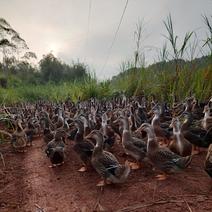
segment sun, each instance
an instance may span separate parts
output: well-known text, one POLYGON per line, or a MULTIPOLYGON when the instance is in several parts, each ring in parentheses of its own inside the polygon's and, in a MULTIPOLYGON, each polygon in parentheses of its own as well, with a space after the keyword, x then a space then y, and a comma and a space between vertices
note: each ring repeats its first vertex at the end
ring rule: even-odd
POLYGON ((60 50, 60 46, 61 47, 59 43, 50 43, 48 47, 48 51, 52 52, 54 55, 57 55, 60 50))

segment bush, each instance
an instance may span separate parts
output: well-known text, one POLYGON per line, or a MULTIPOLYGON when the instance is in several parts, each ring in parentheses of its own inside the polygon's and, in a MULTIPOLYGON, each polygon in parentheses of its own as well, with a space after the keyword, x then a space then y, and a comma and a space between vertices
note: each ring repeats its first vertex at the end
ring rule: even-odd
POLYGON ((7 80, 6 78, 5 78, 0 78, 0 87, 5 88, 7 88, 7 83, 8 85, 7 80))

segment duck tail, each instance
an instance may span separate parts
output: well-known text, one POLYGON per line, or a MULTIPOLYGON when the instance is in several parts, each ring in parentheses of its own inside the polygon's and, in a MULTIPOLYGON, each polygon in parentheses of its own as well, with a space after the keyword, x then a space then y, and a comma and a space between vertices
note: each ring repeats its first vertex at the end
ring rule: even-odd
POLYGON ((123 183, 126 181, 130 172, 130 168, 129 166, 125 164, 125 165, 118 168, 118 170, 116 170, 116 175, 111 175, 110 178, 111 182, 114 183, 118 184, 123 183))
POLYGON ((64 160, 64 156, 63 152, 61 152, 55 151, 50 159, 53 164, 55 164, 62 163, 64 160))
POLYGON ((127 180, 129 173, 130 175, 130 169, 129 165, 124 164, 126 165, 124 166, 123 167, 124 170, 123 173, 120 177, 120 181, 122 182, 126 181, 126 178, 127 180))
POLYGON ((178 166, 182 169, 183 169, 187 168, 190 164, 192 160, 192 155, 188 156, 179 158, 176 162, 178 166))
POLYGON ((204 137, 204 142, 206 142, 208 147, 212 142, 212 126, 207 132, 205 136, 204 137))

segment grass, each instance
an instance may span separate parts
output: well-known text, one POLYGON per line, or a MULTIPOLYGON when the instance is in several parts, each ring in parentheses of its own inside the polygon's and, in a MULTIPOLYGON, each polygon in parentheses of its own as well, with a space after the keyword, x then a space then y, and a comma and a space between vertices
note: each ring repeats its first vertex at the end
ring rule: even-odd
POLYGON ((90 77, 81 82, 65 83, 58 85, 50 83, 43 85, 23 85, 16 87, 12 87, 5 89, 0 88, 0 104, 12 104, 22 102, 33 102, 42 99, 49 100, 57 102, 65 100, 67 97, 71 97, 73 101, 77 101, 78 98, 85 100, 92 97, 103 98, 108 98, 118 92, 124 92, 128 96, 137 96, 144 93, 148 96, 154 94, 160 100, 165 100, 171 102, 173 93, 174 93, 182 100, 192 92, 200 100, 204 100, 210 97, 212 93, 212 85, 211 81, 212 77, 212 66, 210 63, 207 67, 199 69, 192 69, 188 66, 184 66, 179 72, 177 85, 174 80, 175 72, 166 69, 158 71, 146 68, 133 70, 133 69, 115 80, 100 82, 94 77, 90 77))
POLYGON ((165 100, 170 102, 174 99, 172 97, 175 93, 182 101, 191 92, 200 100, 206 100, 211 96, 212 92, 212 85, 211 81, 212 77, 212 65, 210 64, 204 68, 198 69, 191 69, 191 67, 187 66, 182 67, 179 71, 178 79, 176 84, 175 77, 175 72, 171 70, 167 69, 160 70, 154 70, 146 68, 143 68, 139 70, 133 71, 127 74, 116 80, 112 83, 112 87, 117 91, 125 91, 129 96, 133 95, 135 96, 139 95, 143 93, 149 96, 153 93, 160 101, 165 100))
POLYGON ((102 98, 107 97, 111 95, 110 82, 102 82, 98 83, 96 79, 87 79, 82 82, 62 83, 58 85, 53 84, 49 83, 45 85, 24 85, 16 87, 10 87, 6 89, 0 88, 0 104, 13 104, 23 102, 34 102, 43 99, 56 102, 62 101, 69 97, 76 102, 79 97, 83 100, 90 99, 88 98, 95 97, 102 98))

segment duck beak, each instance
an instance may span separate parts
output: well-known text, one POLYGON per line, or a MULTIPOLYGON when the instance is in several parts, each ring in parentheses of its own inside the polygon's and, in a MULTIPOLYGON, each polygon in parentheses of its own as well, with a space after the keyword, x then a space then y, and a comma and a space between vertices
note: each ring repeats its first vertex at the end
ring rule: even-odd
POLYGON ((143 124, 135 131, 140 132, 145 132, 146 126, 143 125, 143 124))
POLYGON ((141 131, 145 131, 145 127, 141 127, 140 130, 141 131))
POLYGON ((90 133, 86 136, 84 137, 87 139, 92 139, 93 135, 93 133, 90 133))
POLYGON ((142 132, 144 128, 145 127, 141 126, 134 131, 136 132, 142 132))
POLYGON ((23 130, 21 123, 22 122, 18 122, 18 124, 17 124, 20 129, 23 130))
POLYGON ((120 119, 118 119, 112 122, 114 123, 112 124, 116 124, 120 122, 120 119))
POLYGON ((72 129, 75 127, 75 123, 73 121, 70 125, 69 123, 69 128, 72 129))
POLYGON ((125 166, 130 168, 130 163, 127 159, 125 162, 125 166))

